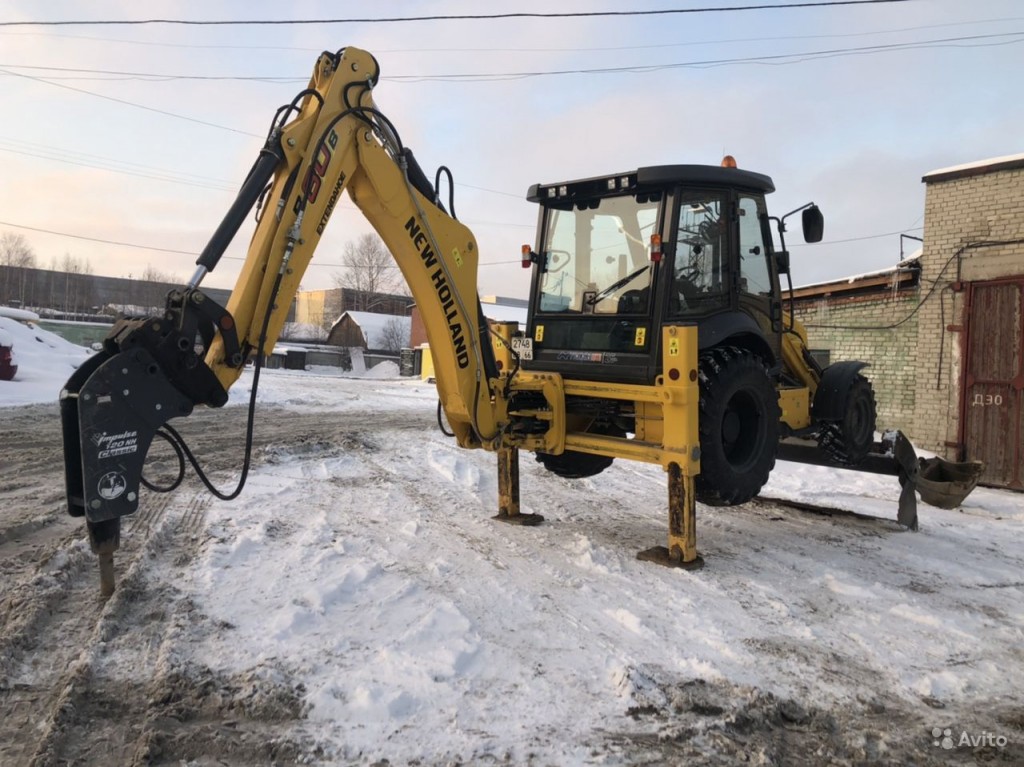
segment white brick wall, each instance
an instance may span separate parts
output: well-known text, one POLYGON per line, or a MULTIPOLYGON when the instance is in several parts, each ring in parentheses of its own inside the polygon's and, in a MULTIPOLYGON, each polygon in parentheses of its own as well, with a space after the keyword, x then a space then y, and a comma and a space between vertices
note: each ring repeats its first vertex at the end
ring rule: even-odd
POLYGON ((912 437, 919 445, 950 458, 956 458, 956 449, 946 444, 957 442, 964 333, 946 329, 950 325, 965 327, 964 292, 957 290, 958 282, 982 281, 1024 274, 1024 244, 968 247, 957 257, 958 252, 970 245, 1024 238, 1024 168, 1017 167, 951 179, 925 178, 926 188, 922 282, 925 293, 934 286, 933 294, 921 307, 918 318, 916 390, 912 437))

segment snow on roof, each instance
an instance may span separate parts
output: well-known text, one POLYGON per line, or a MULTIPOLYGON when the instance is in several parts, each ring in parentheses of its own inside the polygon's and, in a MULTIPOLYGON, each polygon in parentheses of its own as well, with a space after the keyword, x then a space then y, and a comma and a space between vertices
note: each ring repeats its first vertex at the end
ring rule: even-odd
POLYGON ((925 174, 922 180, 936 180, 935 177, 957 174, 985 169, 994 166, 1000 166, 1019 163, 1024 164, 1024 153, 1009 155, 957 165, 931 171, 925 174))
POLYGON ((40 318, 36 312, 7 306, 0 306, 0 317, 5 317, 20 321, 38 321, 40 318))
POLYGON ((369 347, 374 348, 384 343, 382 337, 385 333, 387 328, 396 320, 401 323, 407 338, 411 331, 411 317, 407 316, 375 313, 360 311, 345 311, 335 322, 333 327, 338 325, 344 317, 348 316, 359 326, 369 347))
POLYGON ((798 290, 828 285, 851 284, 860 280, 900 272, 917 263, 921 257, 923 249, 919 248, 910 255, 893 266, 878 270, 856 274, 845 277, 794 286, 794 290, 798 290))

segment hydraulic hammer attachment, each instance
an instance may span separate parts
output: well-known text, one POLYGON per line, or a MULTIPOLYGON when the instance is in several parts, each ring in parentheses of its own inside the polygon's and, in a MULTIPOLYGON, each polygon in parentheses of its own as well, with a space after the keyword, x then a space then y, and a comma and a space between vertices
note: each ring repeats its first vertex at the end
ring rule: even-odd
POLYGON ((171 291, 163 318, 119 319, 105 340, 102 351, 82 365, 69 379, 60 396, 68 513, 86 518, 92 548, 100 558, 102 592, 108 594, 113 592, 113 554, 119 544, 120 518, 137 511, 143 467, 149 448, 159 429, 172 418, 189 415, 197 403, 218 407, 227 402, 227 393, 202 358, 218 330, 228 358, 240 366, 243 359, 229 314, 197 289, 171 291))
POLYGON ((171 418, 190 414, 194 404, 172 385, 151 353, 142 347, 105 355, 87 369, 78 370, 61 393, 61 404, 68 510, 72 516, 82 516, 94 523, 116 519, 136 511, 144 461, 157 430, 171 418))

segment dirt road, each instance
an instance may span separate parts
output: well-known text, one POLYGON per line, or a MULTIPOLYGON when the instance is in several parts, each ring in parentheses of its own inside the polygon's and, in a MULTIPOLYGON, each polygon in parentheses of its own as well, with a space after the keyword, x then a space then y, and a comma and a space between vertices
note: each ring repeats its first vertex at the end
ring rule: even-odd
MULTIPOLYGON (((170 582, 153 582, 147 575, 159 561, 185 571, 203 540, 204 510, 211 496, 196 484, 170 505, 168 495, 147 494, 138 514, 124 521, 121 549, 117 553, 118 589, 109 601, 99 597, 96 560, 86 544, 83 521, 69 517, 64 510, 63 471, 59 422, 56 405, 0 409, 0 430, 6 441, 0 460, 0 706, 0 765, 177 764, 182 757, 198 758, 195 764, 251 764, 293 761, 316 751, 303 736, 301 691, 254 677, 225 678, 188 663, 188 647, 182 645, 181 628, 191 622, 195 609, 170 582), (152 669, 152 679, 144 685, 124 680, 118 670, 126 661, 152 669)), ((213 473, 240 465, 244 409, 236 408, 198 415, 180 429, 213 473)), ((262 433, 278 444, 301 445, 305 440, 329 438, 322 416, 289 413, 282 434, 263 426, 262 433)), ((277 421, 273 409, 261 413, 265 424, 277 421)))

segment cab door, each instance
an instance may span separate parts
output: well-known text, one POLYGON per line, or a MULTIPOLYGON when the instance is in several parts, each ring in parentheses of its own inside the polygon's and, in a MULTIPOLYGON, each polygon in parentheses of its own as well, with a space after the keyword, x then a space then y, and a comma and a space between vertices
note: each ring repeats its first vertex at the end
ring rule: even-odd
POLYGON ((737 260, 736 267, 739 308, 754 317, 778 360, 780 354, 782 323, 782 308, 779 298, 778 277, 770 250, 771 237, 764 197, 739 191, 736 197, 737 260))

